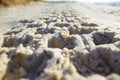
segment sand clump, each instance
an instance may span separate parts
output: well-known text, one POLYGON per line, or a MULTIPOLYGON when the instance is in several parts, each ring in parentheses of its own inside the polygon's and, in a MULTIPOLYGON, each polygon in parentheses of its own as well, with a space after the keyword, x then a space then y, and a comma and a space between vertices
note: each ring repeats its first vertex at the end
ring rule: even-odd
POLYGON ((94 23, 83 23, 78 25, 74 25, 73 23, 78 24, 78 20, 80 20, 75 18, 72 11, 70 15, 67 14, 69 13, 64 12, 52 14, 52 16, 49 16, 48 19, 44 18, 40 18, 37 20, 22 20, 18 22, 25 25, 18 30, 16 28, 11 31, 6 33, 6 34, 0 36, 0 71, 1 75, 0 76, 0 80, 19 80, 23 79, 28 80, 120 80, 120 37, 119 39, 120 32, 116 33, 111 31, 104 30, 100 31, 98 27, 101 25, 94 23), (55 14, 59 15, 55 17, 55 14), (73 18, 67 18, 71 16, 73 18))

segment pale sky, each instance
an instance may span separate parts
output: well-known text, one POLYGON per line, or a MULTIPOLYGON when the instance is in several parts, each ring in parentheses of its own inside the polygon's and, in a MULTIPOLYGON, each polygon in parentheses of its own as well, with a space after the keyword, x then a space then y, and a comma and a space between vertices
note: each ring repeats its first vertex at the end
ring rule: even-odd
POLYGON ((85 2, 111 2, 116 1, 120 1, 120 0, 45 0, 48 1, 72 1, 85 2))

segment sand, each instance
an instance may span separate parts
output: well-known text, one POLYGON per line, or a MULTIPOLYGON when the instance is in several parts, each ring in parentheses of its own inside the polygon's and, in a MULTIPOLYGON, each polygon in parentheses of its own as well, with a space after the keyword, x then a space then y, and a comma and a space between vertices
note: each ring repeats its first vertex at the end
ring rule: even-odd
POLYGON ((25 6, 14 7, 10 8, 6 8, 0 9, 0 47, 0 80, 120 80, 120 22, 120 17, 119 13, 120 9, 119 7, 101 6, 91 4, 69 3, 49 3, 45 4, 41 4, 25 6))

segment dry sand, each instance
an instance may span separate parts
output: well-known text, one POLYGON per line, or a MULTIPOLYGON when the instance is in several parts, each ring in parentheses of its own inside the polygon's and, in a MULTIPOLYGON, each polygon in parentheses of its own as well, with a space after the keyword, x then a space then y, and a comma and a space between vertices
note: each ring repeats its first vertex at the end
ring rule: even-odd
POLYGON ((0 80, 120 80, 120 7, 101 6, 91 4, 69 3, 48 3, 46 4, 34 5, 19 7, 6 8, 0 9, 0 75, 0 80))

